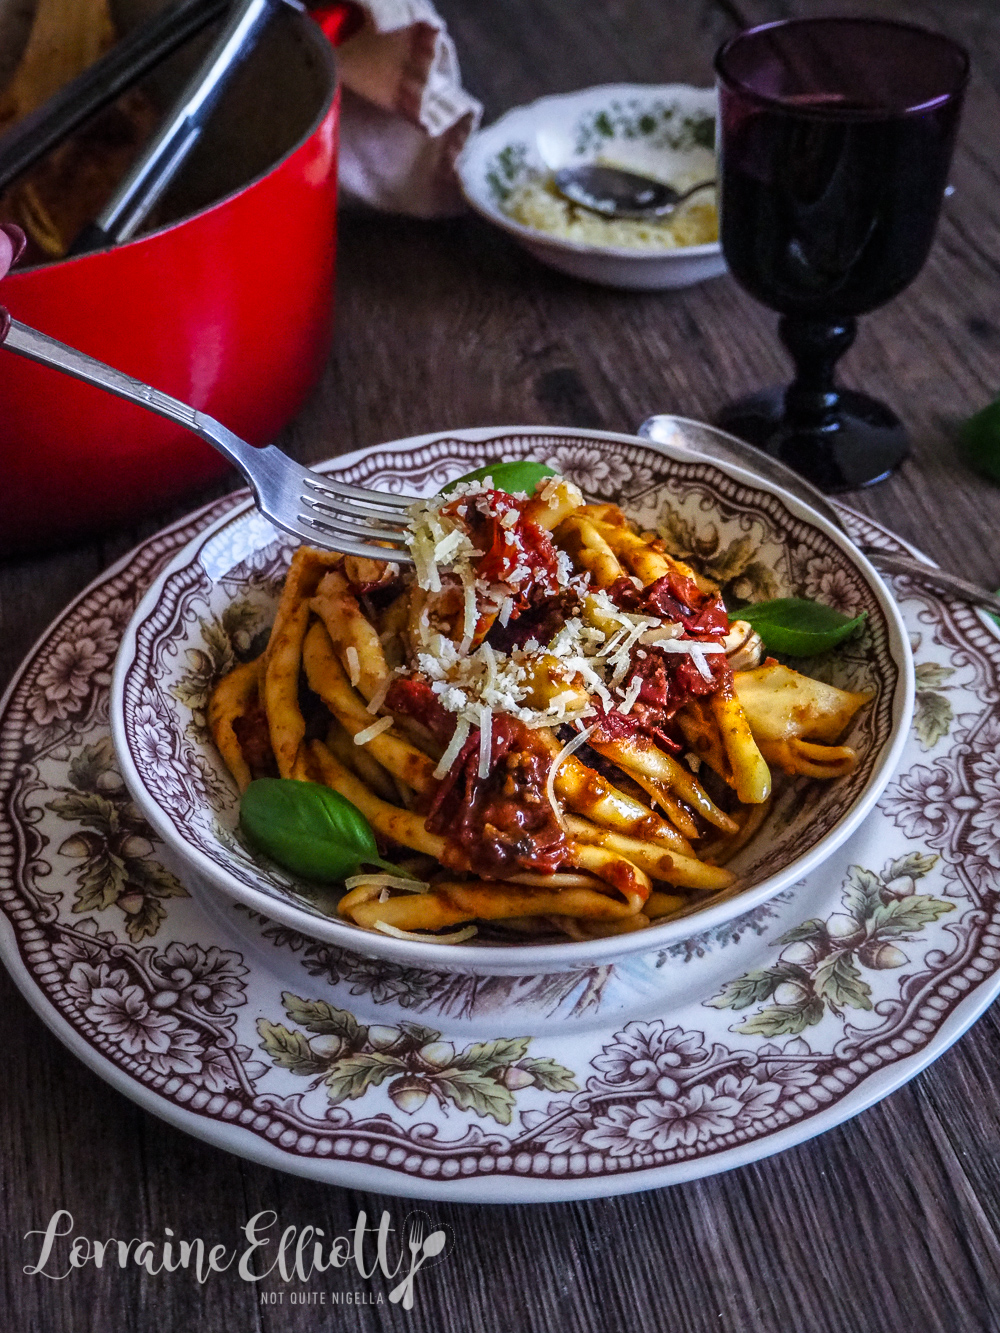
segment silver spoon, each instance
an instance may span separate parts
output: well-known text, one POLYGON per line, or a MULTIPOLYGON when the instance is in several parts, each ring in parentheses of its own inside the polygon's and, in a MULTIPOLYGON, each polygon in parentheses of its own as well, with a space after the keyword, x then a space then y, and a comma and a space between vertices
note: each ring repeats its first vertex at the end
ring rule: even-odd
MULTIPOLYGON (((637 433, 640 437, 679 448, 695 455, 730 462, 780 486, 808 504, 853 541, 836 509, 818 489, 780 461, 735 437, 706 424, 673 415, 660 414, 650 417, 639 426, 637 433)), ((970 604, 984 607, 996 614, 1000 613, 1000 596, 962 578, 924 563, 912 557, 891 552, 863 543, 853 543, 882 573, 907 575, 922 583, 942 589, 970 604)))
POLYGON ((555 170, 552 180, 557 191, 572 202, 607 218, 618 219, 646 219, 666 216, 697 191, 715 186, 715 179, 703 181, 682 192, 669 185, 623 169, 596 164, 588 164, 555 170))

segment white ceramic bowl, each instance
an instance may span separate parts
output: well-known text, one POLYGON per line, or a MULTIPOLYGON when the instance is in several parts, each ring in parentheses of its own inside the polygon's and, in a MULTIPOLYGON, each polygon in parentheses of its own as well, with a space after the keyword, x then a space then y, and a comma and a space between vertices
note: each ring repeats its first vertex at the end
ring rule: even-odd
POLYGON ((685 287, 723 273, 726 269, 719 242, 671 249, 645 249, 588 244, 569 240, 518 223, 504 211, 503 202, 528 177, 603 158, 665 182, 708 179, 715 175, 714 134, 716 111, 716 91, 679 84, 659 85, 613 84, 545 98, 513 110, 469 138, 455 166, 468 204, 490 221, 505 230, 542 262, 584 280, 620 288, 651 290, 685 287))
POLYGON ((423 436, 360 451, 323 465, 321 470, 349 482, 398 493, 435 495, 445 482, 489 460, 529 457, 548 461, 595 498, 616 499, 648 529, 666 521, 696 537, 710 573, 714 564, 737 594, 815 596, 869 616, 864 633, 824 661, 816 673, 845 688, 875 688, 875 702, 858 715, 848 739, 862 755, 856 772, 836 782, 794 785, 776 801, 759 833, 732 863, 741 887, 685 915, 626 936, 583 942, 443 946, 367 932, 332 915, 335 894, 320 894, 257 858, 238 838, 238 793, 206 731, 205 708, 210 684, 237 659, 256 655, 255 637, 270 624, 293 543, 270 527, 248 498, 191 542, 161 573, 139 605, 122 642, 112 685, 111 724, 122 773, 142 812, 165 841, 183 857, 192 872, 191 888, 206 883, 230 898, 304 934, 359 953, 433 969, 512 975, 578 970, 667 946, 744 913, 809 873, 845 839, 871 809, 896 767, 913 708, 913 671, 907 637, 896 604, 874 570, 839 531, 797 499, 736 467, 693 459, 682 450, 608 432, 536 427, 494 427, 423 436))

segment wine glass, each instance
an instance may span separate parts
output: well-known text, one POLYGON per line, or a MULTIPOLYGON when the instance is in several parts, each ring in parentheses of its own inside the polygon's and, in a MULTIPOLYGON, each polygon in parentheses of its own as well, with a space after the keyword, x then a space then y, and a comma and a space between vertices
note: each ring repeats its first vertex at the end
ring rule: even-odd
POLYGON ((906 432, 896 415, 875 398, 834 387, 834 366, 855 338, 857 316, 880 306, 902 291, 920 271, 933 239, 968 76, 968 55, 952 40, 915 26, 881 19, 824 18, 779 21, 743 31, 725 44, 717 54, 722 249, 734 277, 759 301, 782 314, 778 332, 796 367, 791 386, 771 388, 727 407, 718 425, 783 460, 825 491, 836 492, 870 484, 886 477, 910 452, 906 432))

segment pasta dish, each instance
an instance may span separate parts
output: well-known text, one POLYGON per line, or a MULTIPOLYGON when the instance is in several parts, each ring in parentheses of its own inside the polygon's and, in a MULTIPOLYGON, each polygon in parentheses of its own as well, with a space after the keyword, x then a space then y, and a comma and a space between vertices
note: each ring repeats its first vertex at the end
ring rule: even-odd
POLYGON ((360 810, 397 870, 367 870, 348 877, 337 910, 348 922, 392 935, 457 943, 477 933, 513 941, 553 935, 582 939, 639 930, 735 885, 726 863, 761 827, 771 794, 772 771, 829 781, 851 771, 858 756, 839 740, 870 695, 839 690, 767 657, 749 624, 731 621, 717 587, 670 554, 657 534, 638 531, 614 504, 588 504, 572 482, 551 474, 529 494, 499 491, 488 477, 411 506, 408 539, 413 568, 300 547, 292 559, 265 651, 217 682, 208 717, 216 745, 241 790, 266 775, 323 784, 360 810))

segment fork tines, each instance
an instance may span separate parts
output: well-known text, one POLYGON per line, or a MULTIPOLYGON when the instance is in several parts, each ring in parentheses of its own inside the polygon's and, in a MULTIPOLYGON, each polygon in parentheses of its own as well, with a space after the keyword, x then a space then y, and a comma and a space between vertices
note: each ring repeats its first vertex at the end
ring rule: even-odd
POLYGON ((323 477, 311 476, 303 479, 303 489, 300 495, 299 521, 314 535, 314 540, 350 554, 378 560, 391 560, 413 563, 404 541, 408 508, 414 497, 395 496, 358 488, 323 477))

